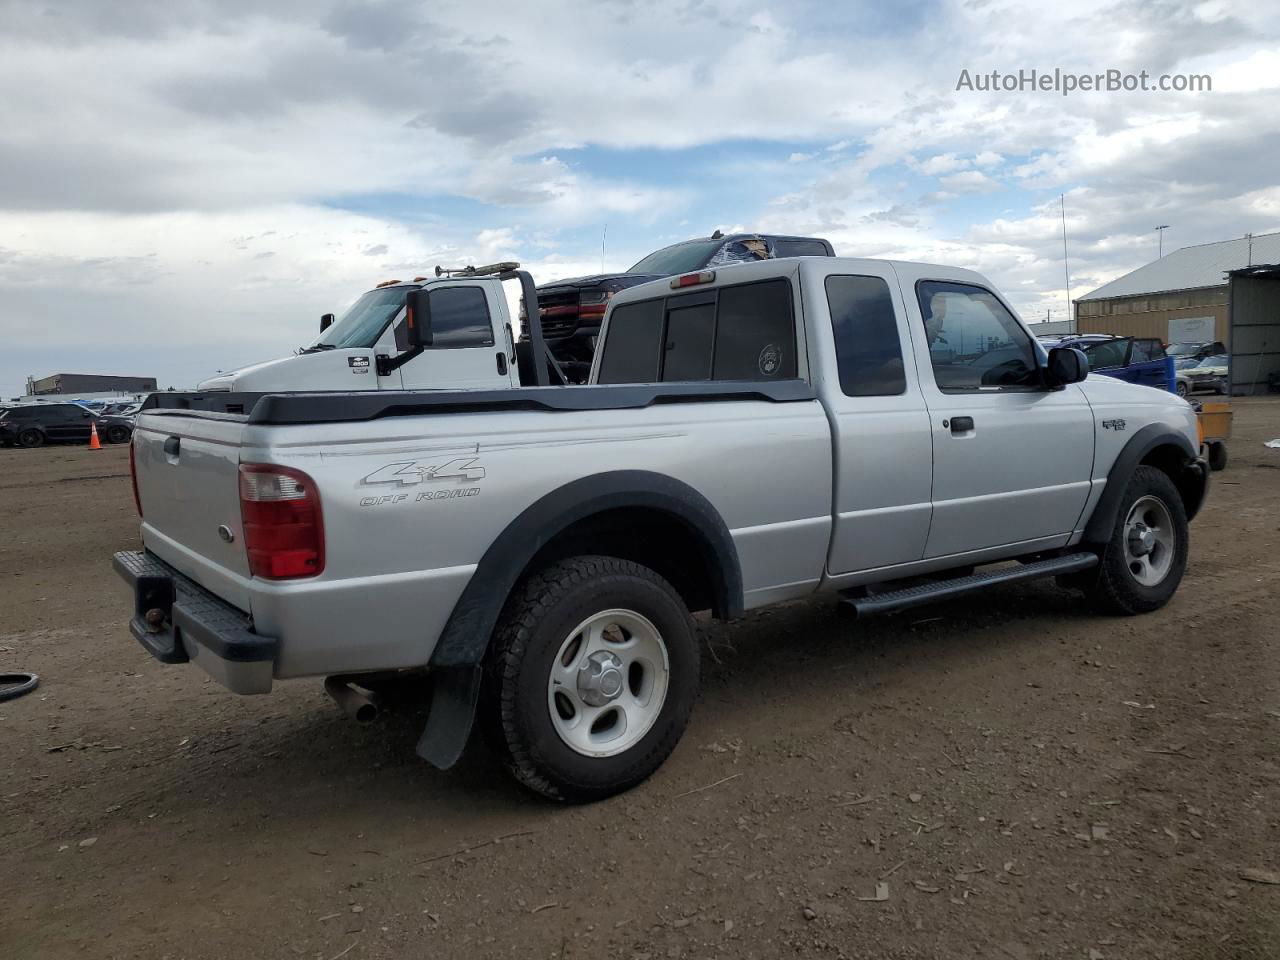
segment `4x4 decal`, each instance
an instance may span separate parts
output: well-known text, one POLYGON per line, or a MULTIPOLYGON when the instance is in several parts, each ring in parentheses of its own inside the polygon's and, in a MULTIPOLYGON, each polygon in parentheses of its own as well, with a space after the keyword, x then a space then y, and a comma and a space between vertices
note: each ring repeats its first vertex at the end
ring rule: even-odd
POLYGON ((455 479, 469 481, 477 481, 485 477, 485 469, 481 466, 476 466, 476 457, 464 457, 453 459, 439 465, 424 464, 417 461, 403 461, 389 464, 368 475, 361 480, 361 484, 370 485, 391 483, 406 486, 419 484, 425 482, 455 479))

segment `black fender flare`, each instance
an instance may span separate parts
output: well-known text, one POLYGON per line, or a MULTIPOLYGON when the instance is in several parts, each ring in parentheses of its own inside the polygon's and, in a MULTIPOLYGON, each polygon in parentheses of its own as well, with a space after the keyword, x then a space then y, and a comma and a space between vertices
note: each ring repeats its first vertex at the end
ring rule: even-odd
POLYGON ((436 678, 428 723, 417 745, 418 754, 439 768, 449 768, 460 758, 472 725, 479 692, 482 662, 504 603, 539 550, 574 523, 606 511, 625 507, 656 509, 676 519, 697 539, 711 580, 714 614, 724 620, 741 615, 745 603, 739 556, 726 523, 709 500, 688 484, 657 472, 628 470, 598 474, 572 481, 536 500, 509 524, 485 552, 440 635, 429 664, 436 678))
MULTIPOLYGON (((1082 539, 1086 543, 1103 545, 1110 540, 1120 506, 1120 500, 1130 477, 1151 451, 1161 446, 1172 446, 1178 449, 1184 457, 1184 469, 1198 463, 1197 452, 1185 435, 1162 423, 1154 423, 1141 428, 1125 444, 1108 473, 1106 485, 1097 505, 1086 525, 1082 539)), ((1203 499, 1203 483, 1198 487, 1200 495, 1189 498, 1183 484, 1174 476, 1175 481, 1183 495, 1188 519, 1193 517, 1203 499)), ((1202 482, 1207 483, 1207 471, 1203 471, 1206 479, 1202 482)))

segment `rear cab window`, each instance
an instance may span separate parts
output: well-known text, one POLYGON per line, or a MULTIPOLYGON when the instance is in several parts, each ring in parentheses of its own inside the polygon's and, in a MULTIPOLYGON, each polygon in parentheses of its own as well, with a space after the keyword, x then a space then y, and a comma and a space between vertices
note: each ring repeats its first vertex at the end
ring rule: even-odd
POLYGON ((783 276, 667 296, 618 306, 612 310, 602 351, 597 382, 601 384, 707 381, 763 381, 793 379, 799 375, 798 353, 792 282, 783 276))

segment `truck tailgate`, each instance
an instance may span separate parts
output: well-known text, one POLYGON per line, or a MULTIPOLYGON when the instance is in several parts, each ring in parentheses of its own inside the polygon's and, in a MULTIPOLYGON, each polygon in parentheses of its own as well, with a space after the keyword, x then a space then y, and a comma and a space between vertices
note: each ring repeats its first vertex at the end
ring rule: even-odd
POLYGON ((239 457, 244 418, 225 416, 212 418, 166 414, 144 413, 138 417, 133 441, 138 492, 143 516, 142 535, 146 548, 195 581, 242 610, 249 610, 249 565, 243 542, 239 496, 239 457))

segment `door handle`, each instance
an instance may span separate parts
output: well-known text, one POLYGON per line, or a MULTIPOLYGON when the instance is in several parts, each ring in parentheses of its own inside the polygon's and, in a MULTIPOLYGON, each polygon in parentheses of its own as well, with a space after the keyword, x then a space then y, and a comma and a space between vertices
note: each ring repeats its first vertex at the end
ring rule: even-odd
POLYGON ((507 375, 507 359, 504 352, 499 351, 496 355, 496 361, 497 371, 499 375, 507 375))
MULTIPOLYGON (((949 424, 952 433, 955 434, 972 431, 974 428, 974 420, 971 416, 951 417, 949 424)), ((944 421, 944 426, 948 425, 944 421)))

